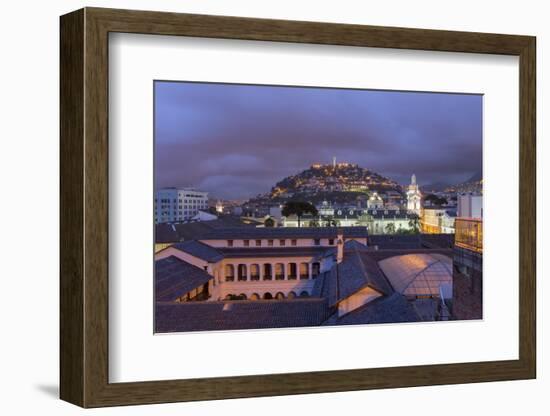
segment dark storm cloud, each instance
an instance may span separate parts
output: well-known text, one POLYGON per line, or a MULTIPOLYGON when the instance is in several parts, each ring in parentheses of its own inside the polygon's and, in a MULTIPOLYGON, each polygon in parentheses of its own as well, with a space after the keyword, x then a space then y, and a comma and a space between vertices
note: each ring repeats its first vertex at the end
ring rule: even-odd
POLYGON ((356 163, 405 184, 415 172, 421 185, 436 182, 453 183, 462 181, 481 171, 482 157, 482 96, 474 95, 283 87, 191 83, 156 82, 155 87, 155 169, 157 186, 191 186, 209 191, 213 196, 225 198, 245 198, 268 191, 278 180, 307 168, 312 163, 330 163, 334 155, 338 160, 356 163))

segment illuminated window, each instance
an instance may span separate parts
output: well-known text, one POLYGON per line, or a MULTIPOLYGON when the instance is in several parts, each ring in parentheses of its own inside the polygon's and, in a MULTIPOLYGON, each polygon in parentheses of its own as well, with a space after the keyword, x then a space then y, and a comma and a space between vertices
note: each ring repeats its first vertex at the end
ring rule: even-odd
POLYGON ((229 264, 225 266, 225 281, 234 281, 234 266, 230 264, 229 264))

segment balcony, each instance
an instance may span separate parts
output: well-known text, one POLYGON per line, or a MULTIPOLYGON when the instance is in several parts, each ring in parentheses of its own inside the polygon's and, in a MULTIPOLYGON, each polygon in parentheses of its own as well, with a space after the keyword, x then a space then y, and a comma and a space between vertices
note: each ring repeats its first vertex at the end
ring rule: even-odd
POLYGON ((465 218, 456 218, 455 223, 455 246, 470 250, 479 253, 483 253, 483 224, 481 219, 465 218))

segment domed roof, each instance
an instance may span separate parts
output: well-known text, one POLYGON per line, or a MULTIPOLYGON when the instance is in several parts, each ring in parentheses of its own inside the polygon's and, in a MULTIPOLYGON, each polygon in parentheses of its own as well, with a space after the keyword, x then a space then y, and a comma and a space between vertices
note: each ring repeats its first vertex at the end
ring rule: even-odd
POLYGON ((440 292, 440 286, 443 284, 452 284, 452 260, 447 256, 440 254, 423 254, 410 254, 392 257, 382 260, 378 263, 383 272, 388 279, 395 290, 400 293, 407 296, 439 296, 440 292))

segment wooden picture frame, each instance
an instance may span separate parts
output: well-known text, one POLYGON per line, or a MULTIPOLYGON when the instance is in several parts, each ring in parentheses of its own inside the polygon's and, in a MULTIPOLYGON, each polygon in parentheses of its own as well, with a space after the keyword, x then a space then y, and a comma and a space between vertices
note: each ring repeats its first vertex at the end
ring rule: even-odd
POLYGON ((61 16, 61 92, 61 143, 60 350, 60 395, 62 399, 83 407, 93 407, 328 392, 536 378, 536 288, 535 263, 536 243, 535 56, 535 37, 523 36, 276 20, 92 8, 86 8, 61 16), (298 373, 126 383, 110 383, 108 377, 108 67, 108 34, 114 32, 287 42, 509 55, 518 56, 520 69, 520 140, 518 149, 520 156, 520 191, 522 203, 519 208, 520 258, 519 273, 519 359, 515 360, 298 373))

